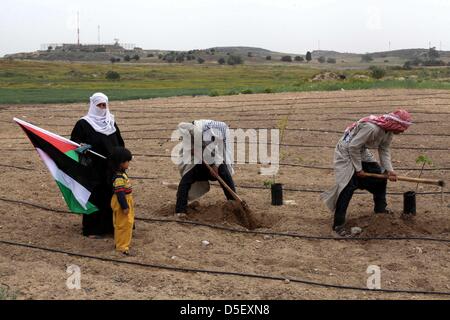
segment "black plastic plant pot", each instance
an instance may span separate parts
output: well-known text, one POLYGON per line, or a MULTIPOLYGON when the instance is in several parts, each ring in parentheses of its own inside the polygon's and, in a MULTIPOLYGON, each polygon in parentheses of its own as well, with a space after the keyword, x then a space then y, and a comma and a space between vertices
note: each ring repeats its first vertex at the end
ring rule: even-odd
POLYGON ((283 204, 283 185, 278 183, 276 184, 272 184, 271 188, 272 198, 272 205, 275 206, 282 206, 283 204))
POLYGON ((416 213, 416 194, 414 191, 411 191, 404 193, 404 208, 403 213, 406 214, 410 214, 415 215, 416 213))

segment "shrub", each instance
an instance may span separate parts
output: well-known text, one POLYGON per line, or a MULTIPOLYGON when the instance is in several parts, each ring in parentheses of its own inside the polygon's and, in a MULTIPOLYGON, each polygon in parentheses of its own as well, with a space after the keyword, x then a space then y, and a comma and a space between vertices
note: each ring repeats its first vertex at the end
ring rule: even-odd
POLYGON ((218 91, 216 90, 212 90, 211 92, 210 90, 209 96, 212 97, 216 97, 220 95, 218 91))
POLYGON ((334 58, 328 58, 327 61, 327 63, 334 64, 336 64, 336 59, 334 58))
POLYGON ((269 55, 270 56, 266 56, 266 60, 268 60, 268 61, 272 60, 272 57, 269 55))
POLYGON ((137 54, 136 53, 133 57, 134 60, 139 61, 140 60, 140 56, 137 54))
POLYGON ((235 55, 229 55, 227 59, 227 64, 230 65, 234 65, 243 64, 243 60, 241 56, 235 55))
POLYGON ((412 68, 412 66, 411 61, 406 61, 403 66, 403 69, 406 70, 411 70, 412 68))
POLYGON ((373 66, 370 68, 371 72, 371 76, 375 79, 379 79, 383 78, 386 74, 386 72, 385 70, 381 68, 376 66, 373 66))
POLYGON ((427 60, 422 63, 424 67, 425 66, 444 66, 446 65, 444 61, 440 60, 427 60))
POLYGON ((225 95, 238 95, 239 93, 239 92, 235 90, 231 90, 227 92, 226 91, 225 95))
POLYGON ((118 72, 114 71, 108 71, 106 74, 106 79, 111 80, 120 80, 120 74, 118 72))
POLYGON ((184 55, 178 55, 176 56, 176 60, 179 64, 180 63, 184 62, 185 58, 184 55))
POLYGON ((147 54, 148 59, 149 58, 153 58, 154 56, 154 54, 150 53, 151 54, 147 54))
POLYGON ((221 65, 225 64, 226 63, 225 58, 221 57, 222 58, 218 59, 218 63, 221 65))
POLYGON ((303 62, 304 60, 304 58, 300 56, 295 56, 294 60, 298 62, 303 62))
POLYGON ((166 55, 163 59, 164 60, 168 62, 169 63, 171 63, 175 62, 175 56, 171 54, 166 55))
POLYGON ((248 57, 251 57, 249 58, 253 57, 253 56, 252 52, 248 52, 248 57))
POLYGON ((288 55, 287 56, 283 56, 281 59, 281 61, 286 62, 292 62, 292 57, 288 55))
POLYGON ((129 55, 125 55, 127 56, 124 56, 123 60, 124 58, 124 61, 129 62, 131 61, 131 57, 129 55))
POLYGON ((366 63, 370 62, 374 60, 372 56, 369 54, 365 54, 361 56, 361 61, 366 63))
POLYGON ((206 61, 202 58, 200 56, 198 59, 197 57, 197 62, 200 64, 202 64, 206 61))
POLYGON ((264 88, 264 93, 274 93, 274 90, 271 88, 266 88, 265 90, 264 88))
POLYGON ((96 53, 102 53, 106 52, 106 48, 100 47, 99 48, 95 48, 94 51, 96 53))
POLYGON ((242 90, 241 93, 244 94, 253 94, 253 91, 250 89, 244 89, 246 90, 242 90))
POLYGON ((319 63, 325 63, 326 62, 326 58, 323 56, 322 56, 317 59, 319 63))

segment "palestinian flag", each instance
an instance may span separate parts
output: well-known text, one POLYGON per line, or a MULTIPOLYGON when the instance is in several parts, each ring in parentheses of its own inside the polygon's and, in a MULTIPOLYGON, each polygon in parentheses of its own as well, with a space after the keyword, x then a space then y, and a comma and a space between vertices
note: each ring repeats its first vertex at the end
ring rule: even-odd
POLYGON ((81 146, 70 140, 45 130, 14 117, 14 120, 24 131, 36 149, 40 157, 47 167, 55 180, 71 212, 78 214, 91 214, 98 211, 93 193, 96 185, 98 185, 96 176, 91 169, 81 164, 79 160, 79 155, 75 150, 81 146))

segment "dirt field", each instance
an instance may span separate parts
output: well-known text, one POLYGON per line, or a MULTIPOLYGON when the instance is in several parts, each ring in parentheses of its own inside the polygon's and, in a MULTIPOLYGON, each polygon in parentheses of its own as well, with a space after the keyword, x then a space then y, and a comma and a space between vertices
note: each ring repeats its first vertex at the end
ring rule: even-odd
MULTIPOLYGON (((281 150, 283 164, 276 179, 288 188, 307 190, 311 192, 285 191, 285 200, 294 200, 296 204, 277 207, 270 206, 270 189, 261 189, 268 178, 258 174, 260 165, 237 165, 235 179, 240 194, 250 205, 262 225, 260 231, 289 232, 315 236, 331 236, 332 217, 320 200, 319 191, 329 189, 335 178, 331 169, 334 146, 347 125, 365 115, 387 112, 403 106, 410 110, 416 123, 406 134, 395 137, 392 153, 394 165, 402 175, 418 176, 416 158, 423 153, 433 160, 432 168, 441 170, 426 171, 423 176, 450 180, 450 91, 373 90, 290 94, 246 95, 227 97, 187 97, 111 103, 111 108, 123 133, 127 145, 136 155, 129 172, 133 179, 137 218, 176 219, 173 215, 176 191, 165 187, 162 182, 177 183, 180 175, 169 157, 174 143, 168 141, 178 122, 210 118, 225 121, 233 128, 276 128, 280 120, 288 117, 286 135, 281 150)), ((450 292, 450 246, 448 242, 433 242, 420 240, 362 241, 310 240, 290 237, 253 235, 175 223, 138 222, 133 243, 136 257, 123 258, 114 253, 113 239, 93 240, 81 236, 81 218, 74 215, 54 212, 0 200, 0 240, 12 241, 96 256, 176 267, 262 274, 349 286, 365 287, 368 275, 366 271, 369 265, 381 266, 381 288, 450 292), (212 243, 207 247, 201 246, 204 239, 212 243)), ((389 294, 327 288, 290 282, 224 275, 181 272, 107 262, 0 244, 0 282, 15 291, 18 299, 350 299, 437 299, 450 297, 413 294, 389 294), (72 292, 66 288, 67 265, 79 265, 82 271, 81 290, 72 292)), ((0 198, 25 201, 56 209, 67 210, 55 183, 20 128, 12 122, 12 117, 18 117, 59 134, 68 136, 75 122, 87 112, 86 104, 64 105, 0 106, 0 136, 3 152, 0 175, 3 186, 0 198)), ((396 213, 392 216, 374 216, 370 194, 355 195, 348 213, 348 224, 363 228, 362 237, 400 236, 429 237, 450 239, 450 220, 449 195, 425 194, 417 196, 417 216, 408 222, 400 218, 403 205, 401 193, 414 189, 416 185, 398 182, 389 184, 388 204, 396 213)), ((242 229, 223 207, 225 203, 221 188, 213 187, 211 192, 201 199, 201 207, 189 214, 187 220, 196 221, 242 229)), ((419 192, 439 192, 439 187, 419 186, 419 192)))

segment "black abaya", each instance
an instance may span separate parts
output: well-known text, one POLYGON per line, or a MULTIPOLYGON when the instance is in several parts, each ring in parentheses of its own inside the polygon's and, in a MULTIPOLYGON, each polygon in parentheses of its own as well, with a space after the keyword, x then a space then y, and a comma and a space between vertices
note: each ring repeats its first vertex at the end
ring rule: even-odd
MULTIPOLYGON (((100 211, 87 215, 83 215, 83 236, 111 234, 114 232, 112 213, 110 202, 113 194, 112 187, 112 176, 108 169, 107 161, 97 156, 88 153, 83 156, 83 160, 87 165, 91 166, 98 175, 100 182, 93 192, 97 206, 100 211)), ((86 120, 81 119, 76 124, 71 135, 71 140, 78 143, 88 144, 92 146, 92 150, 108 158, 115 147, 120 146, 124 147, 124 142, 121 136, 119 129, 116 124, 116 132, 108 136, 101 133, 96 132, 86 120)))

